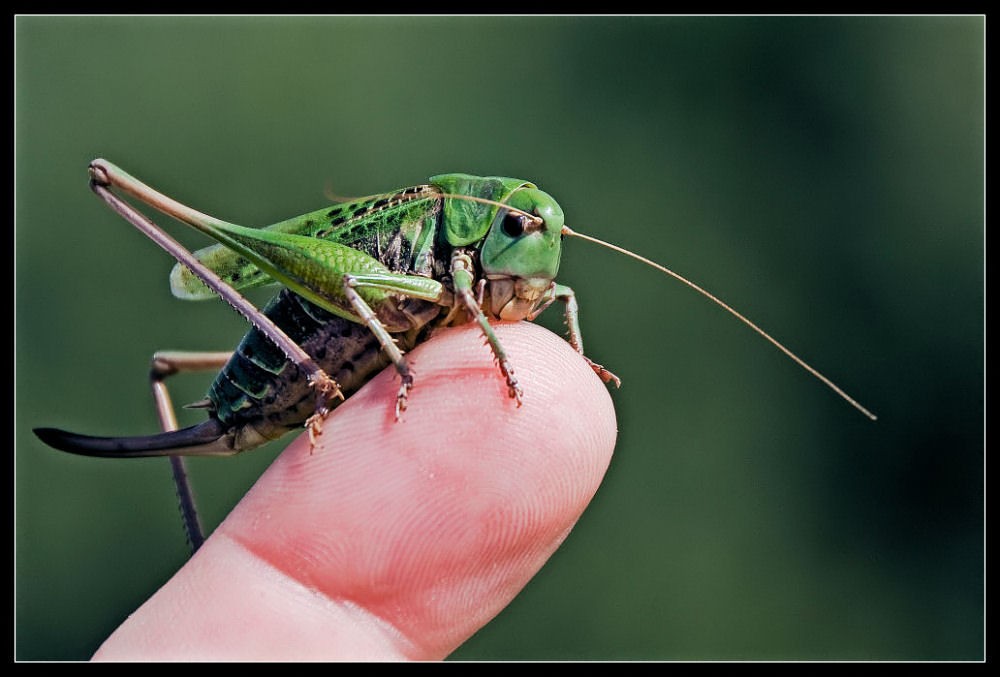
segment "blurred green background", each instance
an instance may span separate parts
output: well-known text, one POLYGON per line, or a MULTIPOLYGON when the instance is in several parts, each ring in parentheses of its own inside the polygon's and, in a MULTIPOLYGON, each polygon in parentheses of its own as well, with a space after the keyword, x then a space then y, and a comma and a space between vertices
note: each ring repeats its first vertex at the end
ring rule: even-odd
MULTIPOLYGON (((461 659, 978 659, 983 656, 984 278, 984 19, 980 17, 834 18, 769 17, 237 18, 18 17, 15 21, 16 505, 16 658, 83 659, 187 558, 166 459, 119 462, 62 455, 39 444, 30 428, 46 424, 99 434, 137 434, 156 430, 145 374, 155 349, 231 349, 245 329, 241 319, 218 303, 188 304, 171 298, 165 281, 172 261, 88 191, 86 163, 101 155, 189 205, 238 223, 263 225, 325 205, 324 189, 354 196, 393 189, 449 170, 530 178, 561 201, 571 226, 639 251, 694 278, 766 328, 881 416, 872 424, 728 315, 651 269, 582 242, 567 242, 559 279, 578 291, 588 354, 618 372, 619 445, 604 485, 568 540, 514 603, 452 656, 461 659)), ((239 457, 190 463, 207 523, 216 525, 280 450, 282 443, 239 457)), ((208 377, 174 380, 177 402, 200 399, 208 377)), ((199 247, 205 240, 173 227, 184 243, 199 247)), ((560 313, 549 311, 543 323, 558 331, 560 313)))

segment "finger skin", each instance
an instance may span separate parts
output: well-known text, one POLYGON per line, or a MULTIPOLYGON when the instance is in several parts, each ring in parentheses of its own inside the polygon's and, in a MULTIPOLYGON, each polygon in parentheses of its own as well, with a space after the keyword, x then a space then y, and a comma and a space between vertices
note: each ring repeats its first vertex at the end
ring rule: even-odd
POLYGON ((444 331, 408 355, 417 379, 399 423, 393 419, 398 377, 389 368, 327 417, 315 451, 301 435, 274 463, 189 563, 108 638, 94 658, 110 660, 434 660, 444 658, 506 606, 558 547, 593 496, 609 464, 616 437, 615 414, 605 386, 564 340, 529 322, 496 326, 524 391, 523 406, 516 407, 479 331, 472 325, 444 331))

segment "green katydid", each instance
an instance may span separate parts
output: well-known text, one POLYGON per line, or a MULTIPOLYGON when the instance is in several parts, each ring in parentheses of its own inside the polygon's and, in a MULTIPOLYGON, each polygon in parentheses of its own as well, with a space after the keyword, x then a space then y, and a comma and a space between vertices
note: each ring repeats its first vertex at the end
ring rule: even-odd
MULTIPOLYGON (((403 354, 428 338, 439 327, 477 321, 493 352, 510 396, 520 403, 523 392, 505 352, 488 320, 532 320, 556 299, 564 303, 569 343, 583 356, 576 299, 571 289, 555 282, 564 235, 582 238, 631 256, 680 280, 740 319, 869 418, 874 415, 745 317, 691 281, 643 257, 570 229, 557 202, 530 182, 518 179, 449 174, 432 177, 427 183, 328 207, 257 230, 211 218, 159 193, 103 159, 90 164, 91 186, 110 206, 179 261, 170 275, 173 294, 186 300, 221 296, 254 325, 233 353, 181 355, 161 353, 154 357, 153 380, 164 433, 138 437, 91 437, 49 428, 35 429, 39 437, 54 448, 85 455, 115 457, 172 456, 176 476, 184 474, 177 455, 228 455, 253 448, 303 426, 314 436, 320 432, 324 415, 385 367, 392 364, 400 377, 395 416, 404 410, 415 380, 403 354), (180 369, 222 367, 204 402, 210 418, 202 423, 177 431, 162 379, 180 369), (209 235, 219 243, 192 254, 114 192, 114 188, 209 235), (278 282, 285 288, 261 311, 254 307, 237 290, 278 282)), ((621 384, 615 374, 584 357, 604 383, 621 384)))

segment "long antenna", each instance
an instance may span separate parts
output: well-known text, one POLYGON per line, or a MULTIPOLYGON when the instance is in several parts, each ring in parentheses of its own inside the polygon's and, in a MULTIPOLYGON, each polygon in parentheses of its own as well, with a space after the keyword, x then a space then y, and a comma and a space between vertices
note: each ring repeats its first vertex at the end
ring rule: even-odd
POLYGON ((626 249, 591 236, 574 231, 567 226, 563 226, 562 234, 583 239, 610 249, 642 262, 676 279, 709 299, 744 323, 777 348, 801 367, 823 383, 856 409, 873 421, 877 419, 876 415, 863 406, 830 380, 804 361, 750 320, 717 297, 698 285, 677 273, 647 258, 626 249))

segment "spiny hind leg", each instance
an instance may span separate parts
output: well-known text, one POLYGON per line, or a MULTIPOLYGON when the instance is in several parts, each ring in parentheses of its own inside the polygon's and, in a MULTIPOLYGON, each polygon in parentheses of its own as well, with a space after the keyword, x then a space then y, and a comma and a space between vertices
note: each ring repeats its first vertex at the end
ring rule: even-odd
POLYGON ((306 352, 268 317, 245 298, 225 280, 172 238, 151 220, 110 189, 115 188, 189 225, 202 230, 215 220, 172 199, 144 184, 104 159, 97 159, 90 164, 91 188, 99 196, 116 212, 166 251, 249 321, 280 349, 289 361, 293 363, 305 374, 316 392, 316 415, 310 420, 321 420, 328 410, 327 405, 333 397, 343 397, 338 384, 325 373, 306 352))
MULTIPOLYGON (((160 351, 153 355, 150 371, 150 381, 156 408, 163 432, 178 430, 176 415, 165 381, 168 377, 181 372, 215 370, 221 369, 229 360, 232 352, 206 352, 160 351)), ((179 456, 169 456, 184 527, 192 552, 197 551, 204 541, 204 534, 198 517, 192 490, 188 479, 183 457, 179 456)))
POLYGON ((153 356, 150 371, 150 379, 155 403, 162 430, 166 432, 178 429, 175 411, 165 381, 169 377, 179 373, 213 370, 220 370, 231 358, 232 352, 161 351, 157 351, 153 356))

